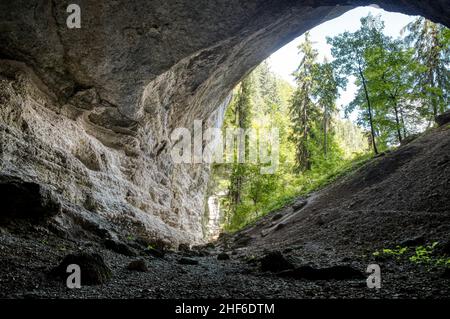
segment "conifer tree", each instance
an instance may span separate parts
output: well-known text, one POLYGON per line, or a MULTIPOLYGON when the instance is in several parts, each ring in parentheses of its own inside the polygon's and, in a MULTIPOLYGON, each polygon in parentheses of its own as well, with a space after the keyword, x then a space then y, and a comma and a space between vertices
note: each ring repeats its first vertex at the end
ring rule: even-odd
POLYGON ((312 95, 314 87, 314 73, 315 63, 318 53, 313 47, 313 43, 311 42, 309 32, 305 33, 305 40, 300 44, 298 48, 302 58, 299 66, 294 73, 297 85, 296 91, 294 91, 290 107, 290 113, 292 121, 292 134, 291 139, 296 147, 296 172, 308 170, 311 168, 311 159, 310 150, 308 144, 311 137, 313 123, 319 118, 318 110, 312 99, 312 95))

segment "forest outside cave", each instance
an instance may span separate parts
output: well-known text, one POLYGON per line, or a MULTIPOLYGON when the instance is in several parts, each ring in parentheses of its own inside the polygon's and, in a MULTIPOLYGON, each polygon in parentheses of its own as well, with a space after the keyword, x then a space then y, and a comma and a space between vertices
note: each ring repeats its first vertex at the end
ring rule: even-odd
POLYGON ((252 71, 233 91, 233 99, 226 112, 223 129, 240 127, 245 129, 264 130, 275 126, 280 133, 279 168, 274 174, 261 175, 256 164, 214 164, 207 194, 206 213, 211 224, 221 224, 211 228, 209 236, 218 237, 220 230, 235 232, 268 213, 287 205, 300 196, 305 196, 324 187, 338 178, 353 171, 375 156, 389 152, 410 141, 434 126, 434 118, 448 110, 449 74, 449 29, 420 17, 387 12, 373 7, 360 7, 314 28, 275 53, 252 71))

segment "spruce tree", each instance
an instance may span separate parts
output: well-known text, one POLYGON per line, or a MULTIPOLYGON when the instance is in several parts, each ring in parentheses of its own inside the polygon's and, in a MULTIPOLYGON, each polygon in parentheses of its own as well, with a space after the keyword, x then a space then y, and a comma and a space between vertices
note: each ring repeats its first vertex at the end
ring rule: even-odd
POLYGON ((311 156, 309 146, 309 141, 314 120, 315 122, 319 115, 316 107, 312 99, 312 95, 314 87, 314 73, 315 63, 318 53, 313 47, 313 43, 311 42, 309 32, 305 33, 305 39, 298 47, 300 53, 302 58, 299 66, 293 75, 295 76, 297 87, 293 94, 290 107, 290 113, 292 121, 292 134, 291 139, 296 147, 296 172, 308 170, 311 168, 311 156))

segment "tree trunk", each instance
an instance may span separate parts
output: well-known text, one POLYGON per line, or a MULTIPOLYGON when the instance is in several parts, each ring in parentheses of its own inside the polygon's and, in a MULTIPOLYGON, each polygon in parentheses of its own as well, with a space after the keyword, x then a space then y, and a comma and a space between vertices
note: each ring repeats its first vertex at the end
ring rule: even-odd
MULTIPOLYGON (((233 164, 232 171, 230 179, 229 196, 230 200, 230 210, 232 214, 231 216, 235 215, 237 210, 238 205, 241 203, 241 196, 243 184, 244 183, 243 168, 242 164, 240 162, 241 149, 243 146, 244 152, 244 162, 245 160, 245 140, 243 141, 239 138, 237 143, 234 145, 235 149, 233 150, 235 163, 233 164)), ((240 92, 240 96, 236 104, 234 117, 235 125, 239 128, 246 129, 246 122, 248 114, 247 115, 248 110, 243 105, 248 97, 247 95, 249 94, 246 79, 241 84, 240 92)))
POLYGON ((399 108, 401 121, 402 125, 403 133, 403 137, 406 138, 407 136, 406 128, 404 118, 403 112, 403 108, 400 106, 399 108))
POLYGON ((310 162, 308 148, 308 144, 307 146, 309 132, 308 121, 308 115, 309 101, 305 101, 303 109, 303 126, 304 124, 303 131, 303 136, 302 157, 301 161, 305 163, 302 165, 305 171, 310 169, 310 162))
POLYGON ((327 108, 325 104, 324 111, 324 157, 327 158, 327 119, 327 108))
MULTIPOLYGON (((432 46, 432 56, 430 60, 431 65, 429 67, 429 82, 432 89, 436 88, 435 73, 438 69, 439 54, 436 48, 438 48, 440 44, 439 43, 438 35, 436 27, 434 24, 431 24, 432 46)), ((433 120, 439 114, 438 107, 438 101, 436 95, 432 92, 431 101, 433 109, 433 120)))
POLYGON ((368 107, 369 116, 370 128, 371 128, 372 142, 375 154, 378 154, 378 150, 376 144, 375 137, 375 133, 374 129, 373 122, 372 110, 370 101, 366 84, 366 82, 365 78, 361 69, 359 69, 359 71, 362 81, 366 99, 368 107))
POLYGON ((398 136, 399 143, 403 142, 402 141, 402 137, 400 127, 400 123, 398 111, 397 104, 394 98, 393 101, 394 105, 393 105, 395 113, 396 125, 397 132, 398 136))
MULTIPOLYGON (((436 98, 433 92, 431 95, 431 100, 433 115, 433 121, 438 114, 438 107, 436 98)), ((432 68, 430 68, 429 75, 429 84, 431 88, 434 88, 435 86, 434 81, 434 77, 432 68)))

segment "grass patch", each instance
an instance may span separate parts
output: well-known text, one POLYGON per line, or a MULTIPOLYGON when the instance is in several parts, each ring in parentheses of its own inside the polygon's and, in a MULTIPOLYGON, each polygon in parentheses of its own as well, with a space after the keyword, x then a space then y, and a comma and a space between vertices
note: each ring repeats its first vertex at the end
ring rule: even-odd
POLYGON ((324 173, 324 167, 322 166, 318 169, 313 169, 302 174, 289 176, 284 183, 283 187, 281 187, 282 191, 273 193, 269 202, 265 203, 257 214, 249 214, 243 211, 242 215, 248 216, 244 221, 234 222, 224 228, 227 233, 233 233, 254 224, 258 220, 271 212, 279 210, 293 203, 298 197, 307 196, 312 193, 323 189, 332 183, 339 179, 349 175, 354 172, 373 158, 373 154, 365 154, 356 156, 353 160, 342 161, 340 164, 333 163, 324 173))
POLYGON ((434 242, 430 244, 418 246, 409 248, 410 247, 405 247, 397 246, 394 248, 387 248, 378 250, 372 253, 372 256, 379 260, 386 260, 394 258, 398 260, 404 259, 412 263, 417 264, 432 266, 443 267, 450 267, 450 257, 445 255, 437 255, 435 249, 439 244, 439 242, 434 242))

